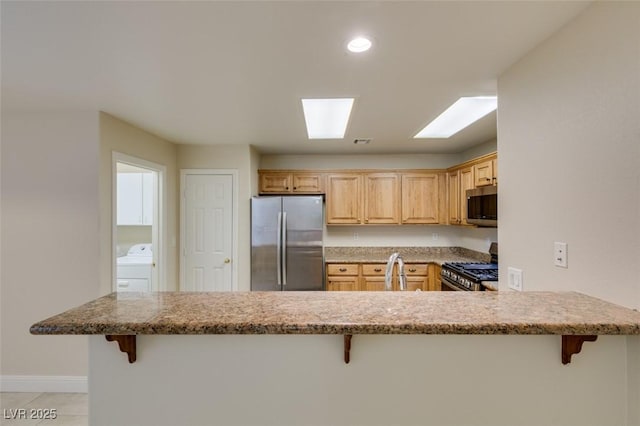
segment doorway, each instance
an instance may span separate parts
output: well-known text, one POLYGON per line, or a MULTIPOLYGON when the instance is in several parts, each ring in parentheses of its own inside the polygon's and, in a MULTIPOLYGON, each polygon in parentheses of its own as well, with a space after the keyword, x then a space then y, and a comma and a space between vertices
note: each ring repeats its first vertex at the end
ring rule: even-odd
POLYGON ((235 212, 237 212, 237 170, 185 169, 181 171, 181 228, 180 291, 232 291, 237 290, 237 241, 238 226, 235 212))
POLYGON ((165 167, 142 159, 115 152, 112 157, 112 195, 113 205, 112 220, 113 232, 112 237, 113 267, 112 271, 113 281, 113 291, 124 292, 131 291, 140 292, 161 291, 166 289, 164 278, 163 223, 164 200, 163 193, 165 174, 165 167))

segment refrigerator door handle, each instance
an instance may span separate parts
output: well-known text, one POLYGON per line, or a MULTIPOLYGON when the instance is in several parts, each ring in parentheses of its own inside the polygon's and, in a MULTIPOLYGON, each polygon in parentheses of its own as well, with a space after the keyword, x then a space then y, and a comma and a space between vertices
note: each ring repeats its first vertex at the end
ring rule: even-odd
POLYGON ((276 245, 277 267, 277 284, 282 286, 282 267, 281 263, 282 247, 282 212, 278 212, 277 229, 276 245))
POLYGON ((283 211, 282 216, 282 275, 282 284, 284 287, 287 283, 287 258, 286 254, 287 244, 287 213, 283 211))

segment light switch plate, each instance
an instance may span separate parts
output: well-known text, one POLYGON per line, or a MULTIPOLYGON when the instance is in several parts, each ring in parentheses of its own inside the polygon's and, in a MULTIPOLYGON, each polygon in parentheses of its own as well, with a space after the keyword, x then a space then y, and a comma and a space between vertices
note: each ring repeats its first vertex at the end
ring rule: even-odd
POLYGON ((510 289, 518 291, 523 291, 523 284, 522 271, 523 270, 511 267, 508 267, 508 285, 510 289))
POLYGON ((555 266, 566 268, 568 267, 567 252, 567 243, 561 242, 554 242, 554 262, 555 266))

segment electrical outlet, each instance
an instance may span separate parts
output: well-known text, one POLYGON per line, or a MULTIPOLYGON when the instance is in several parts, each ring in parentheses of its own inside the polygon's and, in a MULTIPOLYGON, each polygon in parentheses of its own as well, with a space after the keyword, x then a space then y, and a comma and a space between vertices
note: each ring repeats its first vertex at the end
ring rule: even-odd
POLYGON ((439 239, 439 234, 437 233, 432 233, 432 240, 435 241, 439 239))
POLYGON ((566 268, 568 267, 567 252, 567 243, 561 242, 554 242, 554 262, 555 266, 566 268))
POLYGON ((511 267, 508 267, 508 285, 510 289, 518 291, 523 291, 523 284, 522 271, 523 270, 511 267))
POLYGON ((353 240, 358 240, 359 236, 357 232, 354 232, 353 235, 353 240))

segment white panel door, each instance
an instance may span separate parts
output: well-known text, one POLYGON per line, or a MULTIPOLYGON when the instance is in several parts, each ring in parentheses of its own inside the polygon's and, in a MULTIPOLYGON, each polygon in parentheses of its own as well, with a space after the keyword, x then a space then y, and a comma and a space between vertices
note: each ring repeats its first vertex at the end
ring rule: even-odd
POLYGON ((232 291, 232 271, 231 258, 232 254, 233 206, 232 193, 233 179, 232 175, 187 174, 185 178, 184 199, 185 226, 184 251, 184 276, 182 290, 187 291, 232 291))

